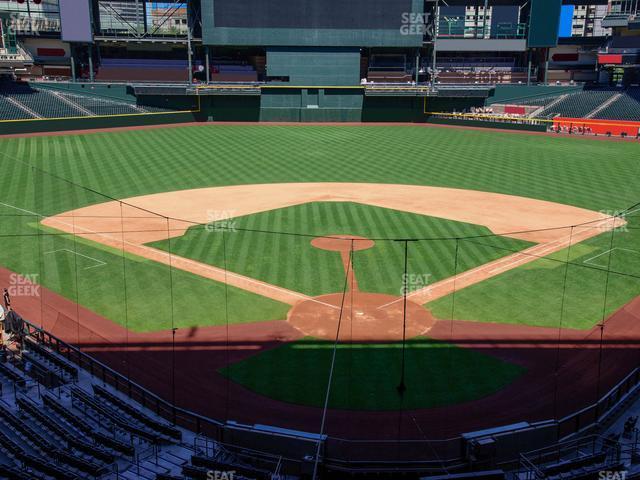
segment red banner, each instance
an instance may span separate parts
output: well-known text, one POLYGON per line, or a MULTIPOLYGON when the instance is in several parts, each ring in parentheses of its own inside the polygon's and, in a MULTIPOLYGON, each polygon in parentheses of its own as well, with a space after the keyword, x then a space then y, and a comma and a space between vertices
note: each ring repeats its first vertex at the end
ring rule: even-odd
POLYGON ((559 128, 566 132, 570 131, 577 134, 586 133, 584 134, 613 135, 619 136, 625 134, 626 136, 635 137, 640 134, 640 122, 616 120, 587 119, 581 118, 567 118, 559 117, 554 119, 554 129, 557 130, 559 128))
POLYGON ((623 56, 620 54, 600 54, 602 55, 598 55, 598 63, 601 64, 610 64, 619 65, 623 63, 623 56))

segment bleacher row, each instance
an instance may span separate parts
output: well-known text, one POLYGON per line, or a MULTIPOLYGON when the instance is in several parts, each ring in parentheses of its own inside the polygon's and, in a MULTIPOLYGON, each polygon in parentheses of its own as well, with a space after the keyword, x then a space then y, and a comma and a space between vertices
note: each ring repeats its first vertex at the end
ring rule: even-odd
POLYGON ((33 88, 27 84, 8 82, 3 82, 0 86, 0 119, 8 120, 47 118, 82 117, 109 115, 136 114, 163 111, 167 110, 148 106, 142 107, 132 103, 112 100, 95 96, 77 94, 42 88, 33 88))
POLYGON ((207 438, 207 448, 198 448, 198 441, 203 439, 176 427, 118 393, 34 339, 26 337, 22 349, 2 350, 0 357, 0 478, 39 480, 92 478, 133 480, 137 479, 184 480, 212 478, 214 472, 235 472, 233 478, 239 480, 271 480, 276 478, 271 471, 253 466, 229 450, 207 438))
POLYGON ((640 121, 640 87, 634 87, 626 90, 614 89, 603 89, 587 90, 568 94, 521 99, 508 103, 517 105, 537 106, 542 108, 534 116, 540 118, 550 118, 558 116, 573 118, 587 118, 615 120, 640 121))

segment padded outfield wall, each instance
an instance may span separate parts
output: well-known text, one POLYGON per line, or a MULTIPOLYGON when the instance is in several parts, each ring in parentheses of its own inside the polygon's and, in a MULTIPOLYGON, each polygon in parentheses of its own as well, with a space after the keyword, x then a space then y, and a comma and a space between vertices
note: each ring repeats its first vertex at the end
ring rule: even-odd
MULTIPOLYGON (((147 95, 140 98, 139 104, 151 106, 181 105, 192 106, 196 108, 170 112, 89 117, 0 121, 0 135, 20 134, 173 124, 196 122, 297 122, 304 123, 315 122, 340 123, 351 122, 447 123, 459 125, 472 125, 469 121, 435 119, 427 112, 445 112, 462 111, 470 107, 482 105, 484 98, 428 98, 413 96, 367 96, 362 88, 287 88, 283 86, 264 89, 261 95, 207 95, 199 97, 198 106, 192 97, 147 95)), ((491 128, 508 128, 505 123, 478 122, 472 126, 491 128)), ((538 130, 526 125, 517 125, 518 129, 538 130)))

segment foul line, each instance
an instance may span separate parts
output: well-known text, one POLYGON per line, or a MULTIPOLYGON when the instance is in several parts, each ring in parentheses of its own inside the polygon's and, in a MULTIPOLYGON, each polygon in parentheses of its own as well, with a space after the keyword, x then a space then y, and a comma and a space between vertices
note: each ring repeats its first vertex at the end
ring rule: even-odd
POLYGON ((624 251, 636 254, 636 255, 640 255, 640 252, 633 250, 619 247, 615 247, 608 250, 586 260, 582 263, 586 264, 601 268, 607 268, 607 265, 602 265, 591 262, 594 260, 610 253, 612 254, 616 251, 624 251))
MULTIPOLYGON (((542 244, 539 244, 514 254, 504 257, 493 262, 476 267, 463 273, 435 283, 427 287, 414 291, 407 295, 409 299, 419 295, 427 295, 431 297, 432 291, 453 282, 458 282, 462 279, 475 274, 485 274, 478 281, 461 287, 463 289, 486 280, 495 276, 539 259, 543 258, 547 255, 554 253, 575 243, 579 243, 595 236, 600 233, 617 227, 617 219, 614 219, 612 226, 607 225, 612 219, 605 219, 596 224, 588 231, 589 235, 585 236, 584 232, 581 234, 574 234, 542 244), (488 267, 496 267, 491 270, 485 271, 488 267), (577 237, 586 237, 581 239, 576 241, 577 237)), ((401 297, 377 308, 382 309, 404 300, 401 297)), ((446 292, 438 297, 428 299, 429 302, 433 301, 446 295, 452 292, 446 292)))
POLYGON ((84 270, 86 270, 101 267, 107 265, 107 262, 102 261, 93 257, 86 255, 67 249, 60 249, 51 251, 44 252, 45 255, 54 254, 60 252, 65 252, 73 254, 96 262, 97 264, 89 267, 85 267, 84 270))

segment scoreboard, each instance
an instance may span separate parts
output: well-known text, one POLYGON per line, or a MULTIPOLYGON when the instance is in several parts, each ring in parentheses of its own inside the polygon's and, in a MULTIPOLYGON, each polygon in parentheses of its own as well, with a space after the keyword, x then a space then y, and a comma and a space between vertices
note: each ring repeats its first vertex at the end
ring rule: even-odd
POLYGON ((422 46, 422 34, 407 28, 405 24, 408 18, 417 18, 424 13, 424 0, 214 0, 202 0, 203 42, 210 45, 308 46, 387 46, 391 47, 422 46))

